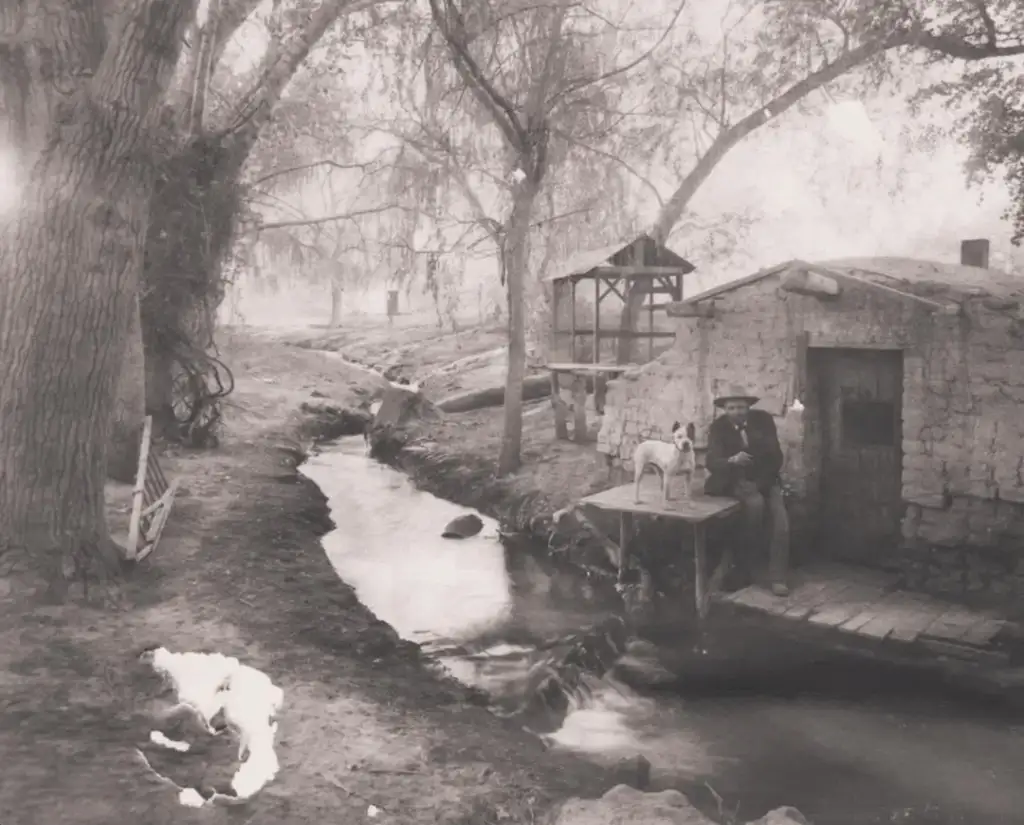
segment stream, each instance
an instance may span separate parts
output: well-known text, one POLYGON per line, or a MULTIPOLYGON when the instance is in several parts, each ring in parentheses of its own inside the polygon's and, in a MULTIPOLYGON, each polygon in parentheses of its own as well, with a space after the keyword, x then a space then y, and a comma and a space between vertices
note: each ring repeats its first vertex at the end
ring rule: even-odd
MULTIPOLYGON (((562 713, 545 727, 523 721, 549 744, 605 765, 642 753, 650 762, 653 788, 677 787, 703 808, 717 795, 744 822, 782 805, 793 805, 817 825, 867 825, 871 823, 1002 825, 1024 821, 1024 720, 993 701, 953 690, 937 678, 825 652, 743 667, 743 662, 712 677, 665 676, 651 644, 633 644, 624 657, 636 670, 662 676, 659 686, 628 688, 615 671, 587 676, 562 713)), ((585 588, 572 587, 498 542, 496 522, 485 518, 482 534, 462 541, 439 537, 446 522, 467 510, 416 489, 404 475, 367 457, 361 436, 326 445, 300 468, 326 495, 339 528, 323 537, 324 550, 340 577, 354 587, 362 603, 459 680, 487 692, 499 710, 515 708, 535 688, 539 640, 558 638, 607 621, 612 611, 589 598, 585 588)))

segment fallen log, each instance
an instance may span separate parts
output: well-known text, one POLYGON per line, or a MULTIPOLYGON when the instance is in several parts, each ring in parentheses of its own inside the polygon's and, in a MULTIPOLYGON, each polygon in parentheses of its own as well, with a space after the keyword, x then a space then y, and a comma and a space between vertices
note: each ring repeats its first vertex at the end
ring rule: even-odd
MULTIPOLYGON (((462 392, 443 399, 437 403, 437 407, 444 412, 453 413, 458 413, 503 405, 505 398, 505 386, 491 386, 485 389, 462 392)), ((522 391, 522 400, 527 401, 538 400, 549 396, 551 388, 549 376, 545 374, 529 376, 524 379, 522 391)))

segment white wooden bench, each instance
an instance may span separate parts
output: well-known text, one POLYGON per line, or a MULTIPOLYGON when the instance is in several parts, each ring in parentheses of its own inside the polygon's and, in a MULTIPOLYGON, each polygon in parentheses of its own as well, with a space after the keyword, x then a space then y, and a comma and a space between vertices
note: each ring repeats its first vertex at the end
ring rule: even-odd
POLYGON ((152 418, 147 416, 144 423, 137 474, 132 499, 132 505, 126 551, 128 560, 138 562, 143 560, 155 550, 170 513, 178 485, 177 478, 169 483, 159 464, 156 454, 151 452, 152 418))

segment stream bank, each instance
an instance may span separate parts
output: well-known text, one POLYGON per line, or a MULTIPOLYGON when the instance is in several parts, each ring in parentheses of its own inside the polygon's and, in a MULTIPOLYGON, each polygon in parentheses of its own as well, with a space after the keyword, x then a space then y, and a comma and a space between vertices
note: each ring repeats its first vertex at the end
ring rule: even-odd
MULTIPOLYGON (((42 605, 14 574, 0 582, 0 670, 3 686, 0 719, 0 751, 6 756, 0 800, 5 825, 101 825, 142 822, 158 825, 364 822, 371 805, 382 811, 373 822, 460 825, 534 823, 553 805, 571 796, 597 797, 615 781, 609 772, 570 755, 549 752, 537 738, 488 712, 470 690, 430 672, 418 651, 365 608, 326 560, 319 539, 332 526, 323 494, 296 471, 309 439, 322 434, 299 409, 304 402, 352 410, 380 387, 376 380, 314 352, 261 342, 243 329, 223 332, 221 348, 237 379, 218 450, 166 450, 159 459, 166 476, 182 483, 159 547, 123 584, 124 607, 105 611, 83 604, 42 605), (277 745, 281 768, 276 779, 243 807, 209 806, 197 812, 180 807, 174 790, 153 780, 136 753, 148 741, 157 686, 136 660, 139 650, 153 644, 177 651, 220 652, 265 672, 285 693, 277 745)), ((112 529, 126 522, 130 485, 110 485, 106 492, 112 529)), ((188 784, 212 782, 200 766, 188 784)))
MULTIPOLYGON (((1024 801, 1016 766, 1024 739, 1024 718, 1008 706, 948 683, 935 674, 868 662, 833 652, 781 651, 755 636, 748 639, 751 649, 725 667, 689 670, 653 689, 642 680, 629 690, 614 667, 608 679, 601 662, 559 659, 555 668, 581 668, 592 675, 545 739, 555 750, 579 753, 606 767, 639 752, 649 759, 651 788, 680 790, 704 812, 716 812, 715 793, 724 798, 724 822, 742 822, 791 803, 818 825, 968 825, 1001 825, 1014 820, 1024 801)), ((327 557, 373 611, 404 636, 422 641, 424 655, 500 700, 537 689, 535 674, 550 649, 536 646, 538 637, 596 625, 603 605, 530 585, 558 577, 516 568, 521 555, 497 541, 497 523, 486 520, 483 534, 456 542, 439 537, 442 527, 459 508, 417 489, 406 476, 367 458, 360 438, 325 445, 304 469, 328 494, 335 512, 343 512, 348 526, 323 538, 327 557)), ((613 822, 588 806, 567 806, 581 813, 566 822, 613 822)), ((700 822, 661 807, 656 823, 700 822)), ((652 651, 627 647, 627 657, 644 660, 652 651)))

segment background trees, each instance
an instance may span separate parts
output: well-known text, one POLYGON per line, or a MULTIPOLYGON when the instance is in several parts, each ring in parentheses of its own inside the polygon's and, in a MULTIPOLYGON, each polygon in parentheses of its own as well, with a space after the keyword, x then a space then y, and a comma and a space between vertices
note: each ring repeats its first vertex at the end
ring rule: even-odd
MULTIPOLYGON (((542 343, 546 303, 541 277, 571 253, 647 229, 702 262, 739 260, 734 253, 768 218, 747 202, 725 206, 699 202, 719 168, 744 176, 730 161, 755 135, 780 137, 788 120, 923 89, 920 104, 949 103, 961 116, 954 126, 930 131, 931 146, 961 141, 970 147, 973 173, 1005 177, 1018 230, 1024 225, 1020 87, 1010 59, 1024 51, 1018 0, 943 0, 926 10, 901 2, 728 0, 715 4, 634 4, 624 13, 615 2, 452 0, 213 0, 202 5, 103 2, 61 3, 8 3, 0 12, 0 83, 9 169, 0 211, 9 229, 0 248, 4 430, 0 438, 0 532, 7 547, 21 547, 38 532, 54 559, 113 558, 99 509, 109 421, 117 422, 112 466, 129 475, 141 407, 140 366, 145 364, 145 405, 168 436, 182 436, 174 411, 175 378, 185 374, 192 417, 201 414, 218 368, 212 328, 228 270, 295 268, 329 288, 337 323, 346 289, 370 279, 396 287, 420 283, 432 296, 439 324, 453 326, 459 284, 477 256, 490 257, 504 289, 509 331, 506 433, 498 468, 508 472, 519 464, 520 386, 529 351, 542 343)), ((821 165, 841 166, 843 151, 821 165)))

